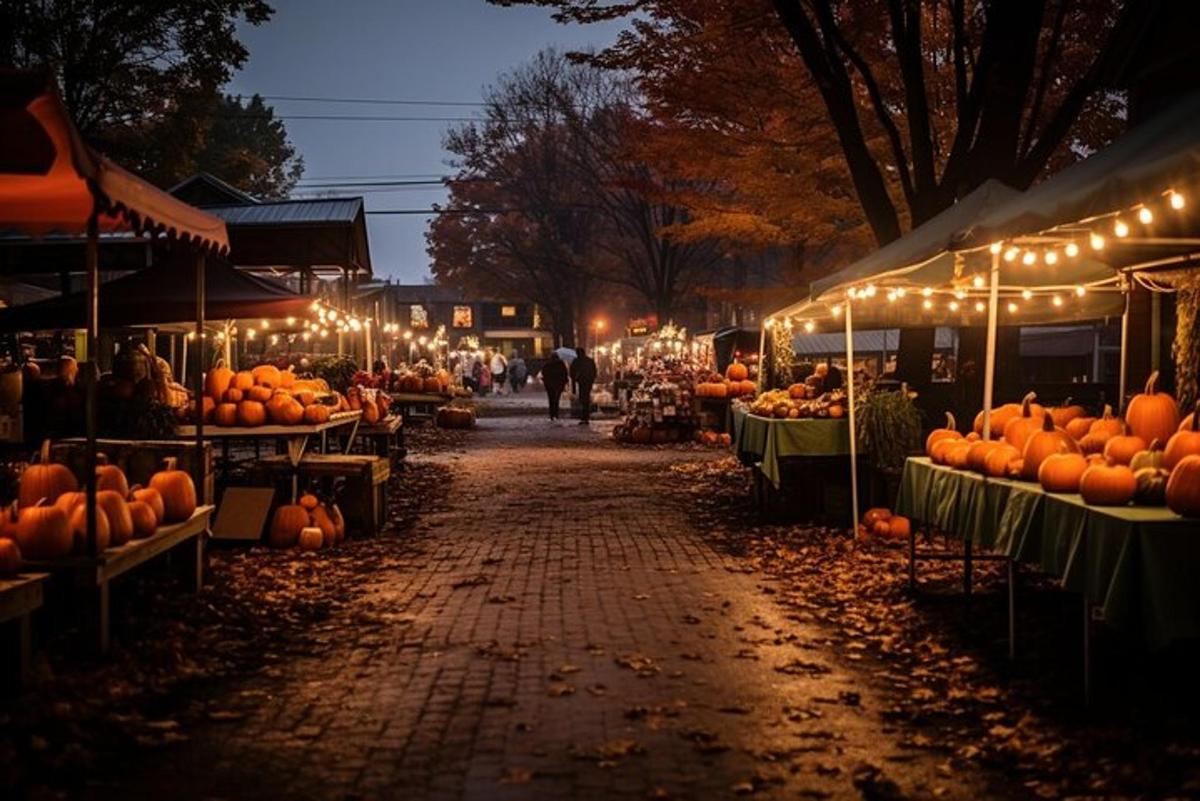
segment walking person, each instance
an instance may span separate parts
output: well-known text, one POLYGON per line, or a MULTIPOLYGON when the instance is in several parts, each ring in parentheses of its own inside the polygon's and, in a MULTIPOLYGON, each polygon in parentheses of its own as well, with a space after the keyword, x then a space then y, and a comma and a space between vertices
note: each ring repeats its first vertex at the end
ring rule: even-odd
POLYGON ((587 355, 583 346, 577 346, 576 351, 577 355, 570 367, 570 379, 580 400, 580 425, 586 425, 590 424, 591 398, 592 389, 597 376, 597 366, 594 360, 587 355))
POLYGON ((541 378, 547 394, 549 405, 549 416, 551 420, 558 420, 561 395, 568 382, 568 369, 556 351, 552 351, 549 359, 543 366, 540 372, 541 378))
POLYGON ((486 352, 478 364, 479 372, 479 395, 485 397, 488 395, 491 388, 492 375, 488 363, 490 360, 486 352))
POLYGON ((511 388, 514 393, 520 392, 524 385, 528 374, 526 364, 517 351, 513 351, 511 357, 508 362, 508 375, 511 388))
POLYGON ((493 354, 490 361, 490 369, 492 377, 493 393, 499 395, 503 393, 507 378, 507 361, 498 348, 493 354))

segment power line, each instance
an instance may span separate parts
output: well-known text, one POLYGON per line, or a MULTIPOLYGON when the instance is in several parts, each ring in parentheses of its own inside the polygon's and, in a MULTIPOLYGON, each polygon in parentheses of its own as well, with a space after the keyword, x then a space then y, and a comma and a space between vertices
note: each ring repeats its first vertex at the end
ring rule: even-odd
POLYGON ((253 118, 275 120, 308 120, 331 121, 388 122, 483 122, 482 118, 472 117, 393 116, 375 115, 292 115, 240 113, 221 113, 220 116, 236 119, 242 119, 253 118))
POLYGON ((259 95, 265 100, 303 102, 313 102, 380 105, 421 106, 464 107, 485 107, 487 103, 480 101, 417 100, 411 99, 359 98, 349 98, 279 95, 259 95))

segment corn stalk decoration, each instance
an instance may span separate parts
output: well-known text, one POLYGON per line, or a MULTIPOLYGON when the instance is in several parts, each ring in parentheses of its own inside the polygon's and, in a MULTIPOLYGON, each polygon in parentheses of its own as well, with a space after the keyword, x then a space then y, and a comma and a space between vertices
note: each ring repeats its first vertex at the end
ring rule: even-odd
POLYGON ((772 338, 770 371, 766 374, 767 380, 764 384, 764 389, 782 388, 791 383, 792 375, 792 368, 795 362, 795 354, 793 346, 793 327, 790 320, 785 320, 783 324, 774 326, 771 330, 772 338))
POLYGON ((1176 290, 1176 330, 1173 347, 1176 370, 1176 393, 1182 408, 1190 410, 1200 396, 1200 328, 1200 269, 1172 273, 1168 278, 1176 290))

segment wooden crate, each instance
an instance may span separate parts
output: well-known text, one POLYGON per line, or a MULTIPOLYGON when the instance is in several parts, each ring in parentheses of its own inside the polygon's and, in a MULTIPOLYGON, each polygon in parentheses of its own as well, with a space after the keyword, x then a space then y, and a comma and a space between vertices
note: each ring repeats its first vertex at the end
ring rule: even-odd
POLYGON ((294 472, 298 474, 302 485, 308 480, 324 480, 328 483, 340 478, 345 480, 345 487, 339 498, 339 506, 346 520, 348 532, 359 531, 368 536, 374 535, 384 524, 387 507, 387 483, 391 473, 388 459, 380 456, 349 454, 305 454, 295 471, 285 455, 266 457, 258 461, 259 481, 268 482, 291 478, 294 472))
MULTIPOLYGON (((195 442, 167 440, 139 441, 100 439, 97 446, 98 452, 105 455, 109 463, 119 466, 126 475, 131 486, 135 484, 147 485, 151 476, 162 468, 163 460, 170 457, 177 458, 177 468, 194 476, 197 457, 195 442)), ((53 461, 65 464, 76 474, 82 488, 86 474, 86 445, 83 440, 73 439, 53 443, 50 455, 53 461)), ((199 458, 203 461, 205 479, 203 488, 198 488, 198 504, 212 504, 214 497, 214 478, 212 444, 205 442, 199 458)))

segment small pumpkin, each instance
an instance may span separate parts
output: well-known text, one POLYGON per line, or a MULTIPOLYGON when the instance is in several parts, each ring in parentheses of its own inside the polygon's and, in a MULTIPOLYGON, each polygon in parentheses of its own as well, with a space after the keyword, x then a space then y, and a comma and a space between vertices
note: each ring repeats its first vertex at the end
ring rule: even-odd
POLYGON ((314 526, 306 526, 300 530, 298 537, 298 545, 301 551, 315 551, 320 549, 324 543, 324 538, 321 528, 314 526))
POLYGON ((140 501, 131 501, 127 505, 133 526, 132 539, 143 539, 154 535, 158 525, 158 521, 154 511, 147 503, 140 501))
POLYGON ((234 402, 225 402, 218 405, 214 412, 213 421, 215 425, 223 427, 233 427, 237 425, 238 421, 238 404, 234 402))
POLYGON ((260 402, 251 400, 244 400, 237 405, 237 422, 239 426, 248 427, 255 427, 264 425, 267 419, 266 410, 264 404, 260 402))
POLYGON ((290 388, 294 386, 297 379, 294 370, 294 365, 290 365, 287 369, 280 372, 280 387, 285 388, 290 388))
POLYGON ((296 425, 302 422, 304 414, 304 409, 298 401, 281 391, 270 399, 266 405, 267 412, 271 422, 277 425, 296 425))
POLYGON ((1022 455, 1022 478, 1031 481, 1037 481, 1041 464, 1051 455, 1063 453, 1078 453, 1080 449, 1073 439, 1062 429, 1055 426, 1050 415, 1044 415, 1041 420, 1042 424, 1041 429, 1033 433, 1027 438, 1022 455))
POLYGON ((153 475, 148 485, 162 496, 164 510, 163 523, 175 523, 185 521, 191 518, 197 508, 197 496, 195 486, 191 476, 185 471, 177 469, 177 460, 172 457, 164 460, 164 468, 153 475))
POLYGON ((892 514, 889 509, 881 507, 867 509, 862 518, 862 523, 870 529, 880 520, 887 520, 891 518, 892 514))
POLYGON ((9 578, 17 575, 20 570, 22 562, 22 556, 18 545, 13 539, 0 539, 0 578, 9 578))
POLYGON ((1089 467, 1087 459, 1080 453, 1060 453, 1048 456, 1042 463, 1038 471, 1038 480, 1043 489, 1048 492, 1063 493, 1075 493, 1079 491, 1080 480, 1083 474, 1089 467))
POLYGON ((1134 471, 1135 484, 1134 503, 1139 505, 1150 506, 1161 506, 1165 504, 1166 488, 1171 472, 1157 467, 1144 467, 1134 471))
POLYGON ((1092 424, 1096 421, 1097 418, 1084 416, 1072 419, 1063 426, 1068 434, 1078 441, 1083 439, 1088 433, 1092 424))
POLYGON ((1113 415, 1113 411, 1111 405, 1105 405, 1101 417, 1095 420, 1089 428, 1088 433, 1092 434, 1101 433, 1107 437, 1124 433, 1124 423, 1120 418, 1113 415))
POLYGON ((369 425, 377 423, 380 418, 379 409, 376 403, 367 402, 363 404, 363 422, 369 425))
POLYGON ((317 505, 311 512, 312 523, 321 530, 323 537, 323 544, 327 547, 337 544, 337 530, 334 522, 329 513, 324 505, 317 505))
POLYGON ((1087 413, 1085 408, 1080 405, 1072 403, 1072 399, 1068 397, 1061 405, 1049 409, 1049 413, 1053 420, 1056 426, 1066 429, 1068 423, 1078 418, 1085 417, 1087 413))
POLYGON ((269 386, 252 386, 244 391, 244 397, 248 400, 266 404, 273 397, 274 392, 269 386))
POLYGON ((98 510, 103 510, 108 519, 110 530, 111 544, 118 547, 126 544, 133 536, 134 530, 133 521, 124 496, 115 491, 107 490, 96 492, 96 502, 98 510))
MULTIPOLYGON (((78 493, 82 496, 78 503, 74 503, 69 509, 63 509, 67 513, 73 540, 73 553, 83 555, 88 553, 87 540, 86 494, 78 493)), ((104 551, 111 545, 111 531, 107 516, 103 509, 97 507, 96 514, 96 531, 95 536, 97 553, 104 551)))
POLYGON ((1162 445, 1159 440, 1153 440, 1146 448, 1133 456, 1129 463, 1130 468, 1136 472, 1140 469, 1147 468, 1164 468, 1164 457, 1162 445))
POLYGON ((1184 456, 1171 472, 1165 491, 1166 504, 1171 510, 1184 517, 1200 517, 1200 456, 1196 455, 1184 456))
POLYGON ((316 402, 316 394, 310 390, 301 390, 294 393, 294 396, 301 405, 306 407, 316 402))
POLYGON ((894 515, 888 520, 889 530, 888 534, 891 539, 907 539, 911 533, 911 521, 906 517, 898 515, 894 515))
POLYGON ((123 471, 116 465, 107 464, 103 454, 99 454, 97 458, 98 464, 96 468, 97 490, 107 490, 116 492, 125 498, 129 493, 129 486, 123 471))
POLYGON ((1099 454, 1101 455, 1108 440, 1111 436, 1107 431, 1099 430, 1100 431, 1091 432, 1078 441, 1079 448, 1084 455, 1099 454))
POLYGON ((234 375, 231 386, 244 392, 250 389, 255 385, 254 377, 251 371, 239 371, 234 375))
POLYGON ((32 464, 22 472, 18 494, 18 505, 22 508, 35 505, 42 498, 52 504, 64 493, 78 491, 78 483, 73 473, 64 465, 50 461, 51 441, 48 439, 43 441, 39 454, 39 463, 32 464))
POLYGON ((17 545, 23 558, 30 560, 52 560, 61 558, 70 554, 74 543, 67 516, 60 507, 47 505, 45 499, 39 499, 37 502, 18 511, 15 525, 11 530, 11 538, 17 545))
MULTIPOLYGON (((1164 453, 1163 466, 1169 470, 1174 468, 1185 457, 1189 455, 1200 455, 1200 414, 1195 411, 1189 415, 1190 426, 1186 428, 1182 426, 1174 433, 1170 435, 1164 453)), ((1200 401, 1197 401, 1197 410, 1200 411, 1200 401)))
POLYGON ((1110 437, 1105 444, 1103 451, 1104 456, 1115 463, 1129 465, 1133 457, 1147 448, 1147 442, 1140 437, 1130 432, 1127 424, 1124 433, 1110 437))
POLYGON ((1033 408, 1033 401, 1036 397, 1035 393, 1029 392, 1022 401, 1021 412, 1006 423, 1004 430, 1004 439, 1019 450, 1023 450, 1028 437, 1042 427, 1042 418, 1046 417, 1045 413, 1037 414, 1033 408))
POLYGON ((262 364, 253 368, 251 372, 255 383, 262 386, 274 389, 282 386, 282 381, 281 372, 276 366, 269 364, 262 364))
POLYGON ((209 370, 205 377, 205 395, 219 401, 234 382, 234 372, 226 367, 223 359, 219 359, 214 367, 209 370))
POLYGON ((154 511, 157 523, 160 524, 165 521, 165 505, 161 493, 156 489, 152 487, 147 487, 143 488, 139 485, 135 485, 131 490, 129 496, 129 501, 138 501, 147 504, 154 511))
POLYGON ((946 464, 957 469, 964 469, 967 465, 967 460, 970 450, 974 443, 965 439, 960 441, 954 441, 946 453, 946 464))
POLYGON ((288 548, 295 547, 299 540, 300 532, 310 526, 311 520, 308 510, 297 504, 280 505, 275 512, 268 533, 268 544, 275 548, 288 548))
POLYGON ((725 377, 731 381, 742 381, 748 379, 748 368, 742 362, 734 361, 729 364, 725 372, 725 377))
POLYGON ((1020 459, 1021 454, 1015 447, 1005 442, 999 442, 994 449, 987 454, 984 464, 984 472, 988 477, 1003 478, 1008 475, 1008 467, 1011 462, 1020 459))
POLYGON ((298 504, 310 512, 318 507, 320 503, 318 498, 314 495, 310 493, 306 493, 301 495, 298 501, 298 504))
MULTIPOLYGON (((989 424, 991 439, 998 439, 1002 438, 1007 424, 1011 419, 1021 414, 1022 410, 1022 404, 1016 403, 1008 403, 992 409, 989 424)), ((981 410, 976 416, 973 423, 973 432, 982 435, 984 414, 981 410)), ((1041 406, 1035 407, 1040 410, 1041 406)))
POLYGON ((1079 491, 1083 498, 1088 504, 1102 506, 1122 506, 1128 504, 1133 498, 1136 488, 1136 482, 1133 472, 1126 466, 1109 462, 1105 464, 1096 464, 1089 467, 1081 477, 1079 491))
POLYGON ((971 444, 967 452, 966 465, 968 469, 982 474, 986 472, 985 467, 986 459, 990 452, 998 447, 1003 443, 987 440, 981 440, 971 444))
POLYGON ((231 387, 225 391, 221 397, 221 403, 235 404, 244 399, 244 392, 243 390, 231 387))
POLYGON ((329 421, 331 414, 330 407, 323 404, 315 404, 304 407, 303 414, 303 422, 309 425, 316 425, 329 421))
POLYGON ((1167 441, 1180 424, 1180 412, 1176 401, 1170 394, 1158 391, 1157 386, 1159 372, 1154 370, 1149 377, 1142 393, 1134 396, 1126 407, 1125 418, 1133 434, 1141 437, 1147 442, 1153 439, 1167 441))

